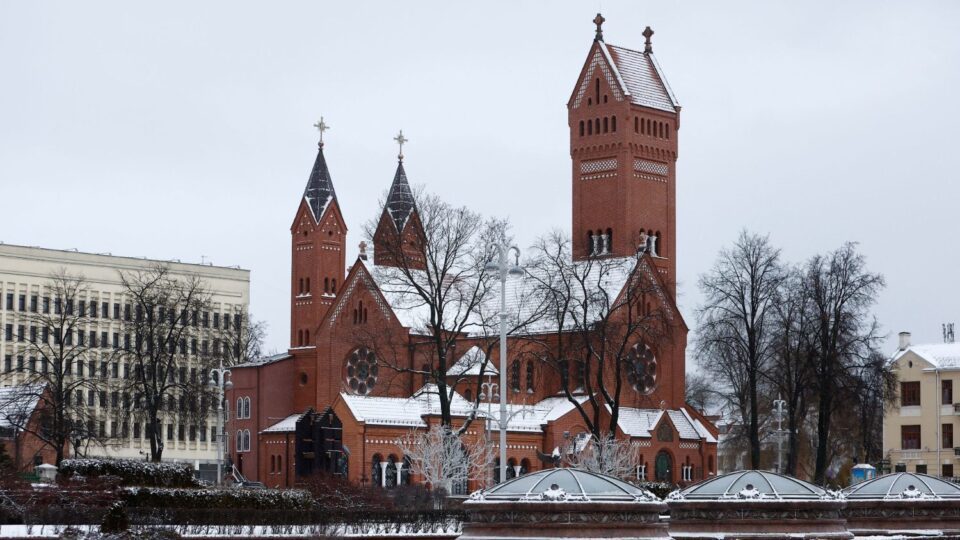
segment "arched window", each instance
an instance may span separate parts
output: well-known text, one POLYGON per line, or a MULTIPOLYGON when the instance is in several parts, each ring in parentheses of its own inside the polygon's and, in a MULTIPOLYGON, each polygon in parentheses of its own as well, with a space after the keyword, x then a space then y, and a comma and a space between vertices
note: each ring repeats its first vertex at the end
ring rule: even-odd
POLYGON ((605 93, 603 96, 603 103, 607 103, 608 101, 608 97, 605 93))
POLYGON ((401 485, 410 485, 410 476, 411 462, 408 456, 404 456, 402 463, 402 467, 400 477, 400 481, 401 485))
POLYGON ((244 451, 249 452, 251 448, 251 434, 250 430, 244 430, 243 440, 244 442, 244 451))
POLYGON ((310 343, 310 333, 309 329, 306 329, 304 335, 304 341, 305 339, 304 345, 309 347, 310 343))
POLYGON ((242 452, 243 446, 242 447, 243 439, 242 430, 238 430, 236 433, 236 451, 238 452, 242 452))
POLYGON ((307 279, 306 277, 306 292, 308 295, 311 291, 310 280, 309 276, 307 279))
POLYGON ((603 120, 603 133, 607 133, 609 129, 609 121, 608 117, 604 117, 603 120))
POLYGON ((388 456, 388 464, 385 473, 385 487, 390 488, 397 486, 397 458, 393 455, 388 456))
POLYGON ((652 124, 652 120, 648 119, 646 121, 647 134, 649 135, 653 135, 652 124))
POLYGON ((576 384, 575 389, 584 389, 586 380, 586 365, 584 361, 578 360, 576 363, 576 384))
POLYGON ((585 128, 584 125, 584 121, 581 120, 579 123, 579 135, 580 137, 584 136, 584 132, 585 128))
POLYGON ((243 417, 243 399, 241 398, 237 398, 236 417, 238 419, 242 419, 243 417))
POLYGON ((530 460, 526 458, 524 458, 520 463, 521 468, 520 470, 520 474, 523 475, 529 473, 531 464, 530 460))
POLYGON ((661 233, 662 232, 658 231, 654 235, 656 239, 655 246, 655 254, 658 256, 663 256, 660 254, 665 253, 665 248, 663 244, 661 233))
POLYGON ((613 248, 613 234, 611 228, 607 228, 606 232, 605 245, 605 252, 608 253, 612 252, 613 248))
POLYGON ((592 230, 588 230, 587 233, 587 245, 586 243, 587 248, 586 250, 588 255, 593 255, 595 251, 594 240, 594 234, 592 230))
POLYGON ((335 294, 336 293, 337 285, 336 279, 335 278, 331 280, 331 292, 335 294))
POLYGON ((617 130, 616 116, 612 116, 614 117, 611 117, 611 131, 615 133, 617 130))
POLYGON ((642 134, 646 134, 646 120, 642 118, 641 118, 639 124, 640 122, 640 133, 642 134))
POLYGON ((670 134, 671 128, 669 124, 665 124, 665 131, 666 139, 670 140, 670 134))
POLYGON ((282 455, 277 455, 277 473, 281 473, 283 470, 282 459, 282 455))
POLYGON ((465 400, 469 402, 473 402, 473 397, 472 390, 468 388, 464 392, 464 396, 465 400))
POLYGON ((517 463, 515 458, 508 458, 508 464, 506 473, 506 477, 508 480, 516 477, 516 469, 517 463))
POLYGON ((588 135, 592 135, 593 133, 593 125, 592 121, 588 120, 586 121, 587 125, 588 135))
POLYGON ((270 473, 274 473, 276 469, 276 459, 274 455, 270 455, 270 473))
POLYGON ((635 117, 634 120, 634 127, 635 133, 639 133, 639 117, 635 117))
POLYGON ((251 402, 250 397, 245 397, 244 399, 245 417, 247 419, 251 418, 251 402))
POLYGON ((595 78, 595 101, 598 105, 600 102, 600 83, 599 78, 595 78))
POLYGON ((520 364, 519 360, 514 360, 511 366, 511 389, 515 392, 519 392, 521 387, 520 382, 520 364))
POLYGON ((534 365, 532 360, 527 362, 526 369, 526 382, 527 392, 532 394, 534 391, 534 365))
POLYGON ((594 125, 595 131, 597 134, 601 134, 600 123, 600 119, 595 117, 594 121, 594 125))
POLYGON ((382 459, 380 454, 375 454, 372 459, 371 464, 371 485, 376 486, 382 486, 382 469, 380 464, 382 459))
POLYGON ((329 278, 324 278, 324 293, 330 292, 329 291, 329 278))
POLYGON ((368 318, 368 313, 367 308, 363 308, 363 322, 366 323, 368 318))

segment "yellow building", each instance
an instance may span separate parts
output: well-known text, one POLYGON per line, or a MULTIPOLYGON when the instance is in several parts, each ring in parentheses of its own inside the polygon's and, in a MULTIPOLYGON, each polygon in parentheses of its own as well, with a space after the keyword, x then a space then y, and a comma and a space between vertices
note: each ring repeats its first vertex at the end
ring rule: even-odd
POLYGON ((949 342, 945 343, 914 345, 910 343, 910 333, 901 331, 899 348, 892 361, 899 380, 899 394, 897 402, 884 417, 883 442, 885 456, 893 470, 924 473, 932 475, 952 478, 960 474, 960 467, 954 468, 960 459, 960 439, 955 440, 954 435, 960 414, 960 343, 949 342))

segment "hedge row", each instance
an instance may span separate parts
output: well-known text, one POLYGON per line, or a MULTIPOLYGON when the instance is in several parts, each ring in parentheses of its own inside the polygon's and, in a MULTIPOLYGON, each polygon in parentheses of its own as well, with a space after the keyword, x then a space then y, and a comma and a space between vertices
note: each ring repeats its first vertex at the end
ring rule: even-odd
POLYGON ((126 486, 185 487, 199 487, 199 482, 194 478, 192 465, 185 463, 157 463, 135 460, 91 459, 67 459, 62 461, 59 472, 62 477, 71 478, 76 476, 83 477, 96 477, 109 476, 119 478, 120 484, 126 486))
POLYGON ((231 488, 225 489, 188 489, 143 487, 128 489, 122 497, 129 508, 180 508, 200 510, 207 509, 277 510, 302 511, 314 509, 314 500, 309 492, 301 490, 282 490, 262 489, 252 490, 231 488))

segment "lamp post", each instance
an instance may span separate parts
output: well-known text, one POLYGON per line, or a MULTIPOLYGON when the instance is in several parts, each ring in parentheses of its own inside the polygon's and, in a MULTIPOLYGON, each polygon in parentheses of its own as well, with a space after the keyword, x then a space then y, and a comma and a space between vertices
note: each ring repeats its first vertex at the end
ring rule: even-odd
POLYGON ((224 451, 224 428, 223 407, 224 395, 225 391, 231 389, 233 385, 232 381, 226 379, 232 375, 231 370, 223 368, 222 358, 219 363, 219 367, 211 369, 211 376, 209 382, 210 386, 216 387, 217 393, 217 484, 218 485, 222 484, 223 473, 224 451))
POLYGON ((786 405, 786 401, 782 399, 782 396, 778 395, 778 399, 773 401, 774 411, 777 421, 778 455, 777 453, 778 459, 777 464, 778 468, 777 472, 783 475, 782 458, 782 446, 784 431, 782 428, 782 422, 784 414, 784 408, 786 405))
POLYGON ((499 422, 500 434, 500 482, 505 482, 507 473, 506 436, 508 419, 506 402, 507 376, 507 332, 506 323, 507 315, 505 311, 506 297, 506 285, 508 277, 520 277, 524 275, 524 271, 519 265, 520 250, 516 247, 501 243, 491 246, 497 251, 497 260, 488 262, 485 266, 485 270, 499 273, 501 291, 499 311, 500 323, 500 349, 499 353, 500 363, 500 388, 501 392, 500 405, 500 418, 499 422), (515 255, 513 264, 510 264, 508 259, 511 252, 515 255))

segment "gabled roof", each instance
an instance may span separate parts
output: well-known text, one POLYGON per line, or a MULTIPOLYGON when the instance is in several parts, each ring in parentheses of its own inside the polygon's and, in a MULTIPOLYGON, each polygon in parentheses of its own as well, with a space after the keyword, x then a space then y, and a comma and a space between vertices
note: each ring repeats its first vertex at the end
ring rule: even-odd
POLYGON ((618 426, 626 434, 632 437, 650 438, 665 413, 679 435, 680 439, 689 440, 697 440, 704 439, 708 442, 717 442, 713 436, 699 420, 694 418, 684 409, 672 409, 664 411, 659 409, 640 409, 621 406, 619 410, 618 426))
POLYGON ((933 344, 924 344, 912 345, 903 351, 898 351, 894 358, 895 361, 908 352, 912 352, 938 369, 960 369, 960 343, 935 343, 933 344))
POLYGON ((307 203, 312 213, 315 222, 319 222, 325 211, 331 202, 336 200, 336 195, 329 170, 326 163, 323 151, 323 144, 321 143, 318 148, 317 156, 309 177, 303 196, 307 203))
POLYGON ((414 198, 403 166, 403 162, 399 161, 394 178, 387 197, 384 210, 391 218, 398 231, 402 231, 409 219, 415 208, 414 198))
POLYGON ((621 101, 626 98, 633 104, 669 112, 679 112, 680 105, 672 91, 652 51, 642 52, 609 44, 597 39, 591 49, 581 77, 568 104, 573 107, 579 107, 584 100, 590 85, 590 81, 601 75, 611 88, 614 100, 621 101))
POLYGON ((19 385, 0 388, 0 428, 22 427, 29 419, 36 408, 45 385, 19 385))
POLYGON ((473 346, 458 359, 457 361, 446 373, 450 376, 478 376, 483 375, 494 376, 500 374, 492 361, 488 361, 484 367, 486 355, 482 349, 478 346, 473 346), (483 367, 483 372, 481 375, 481 367, 483 367))
POLYGON ((296 424, 305 413, 297 413, 291 415, 261 431, 261 433, 273 433, 294 432, 296 428, 296 424))

